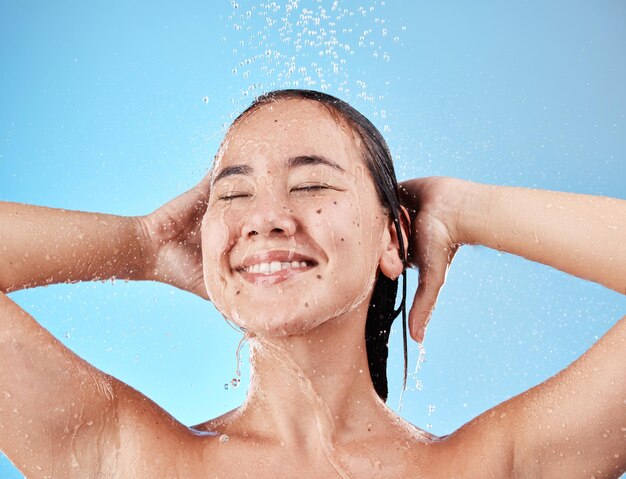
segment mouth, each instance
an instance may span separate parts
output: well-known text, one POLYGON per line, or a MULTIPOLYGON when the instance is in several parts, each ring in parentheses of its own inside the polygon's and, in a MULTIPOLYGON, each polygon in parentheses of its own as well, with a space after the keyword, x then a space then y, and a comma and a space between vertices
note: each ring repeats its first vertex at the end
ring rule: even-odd
POLYGON ((294 276, 310 270, 317 266, 317 262, 312 259, 302 255, 291 252, 274 251, 250 256, 245 259, 242 265, 233 269, 238 273, 247 281, 257 285, 270 286, 285 281, 294 276))
POLYGON ((257 263, 252 265, 240 268, 238 271, 248 273, 270 275, 280 271, 283 271, 291 269, 304 269, 313 266, 313 262, 301 261, 282 262, 276 261, 269 262, 257 263))

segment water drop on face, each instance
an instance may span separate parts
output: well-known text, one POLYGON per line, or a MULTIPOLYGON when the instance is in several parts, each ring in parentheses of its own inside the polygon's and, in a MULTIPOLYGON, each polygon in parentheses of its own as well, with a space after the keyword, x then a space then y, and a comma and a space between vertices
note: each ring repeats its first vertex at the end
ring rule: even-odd
POLYGON ((219 438, 220 443, 227 443, 229 439, 229 436, 225 434, 221 434, 219 438))

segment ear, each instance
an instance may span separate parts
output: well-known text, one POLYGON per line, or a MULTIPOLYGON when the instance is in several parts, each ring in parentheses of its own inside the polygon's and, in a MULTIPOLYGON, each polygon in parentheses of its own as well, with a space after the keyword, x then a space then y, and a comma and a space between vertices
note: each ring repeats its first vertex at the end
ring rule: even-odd
POLYGON ((408 238, 407 233, 409 230, 409 216, 407 210, 401 205, 400 223, 401 231, 398 232, 392 217, 389 218, 387 228, 383 236, 383 249, 379 265, 382 273, 389 278, 394 280, 400 276, 404 269, 404 262, 407 258, 408 252, 408 238), (401 259, 400 252, 399 234, 402 235, 405 252, 405 257, 401 259))

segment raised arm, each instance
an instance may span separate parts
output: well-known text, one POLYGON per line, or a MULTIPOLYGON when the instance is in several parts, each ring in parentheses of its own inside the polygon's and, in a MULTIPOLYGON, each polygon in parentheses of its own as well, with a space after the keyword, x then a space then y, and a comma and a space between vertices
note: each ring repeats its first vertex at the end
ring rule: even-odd
POLYGON ((5 294, 20 289, 48 284, 112 278, 151 279, 167 282, 206 297, 200 260, 199 219, 202 215, 208 190, 204 182, 146 217, 134 218, 53 209, 12 203, 0 203, 0 449, 29 477, 92 477, 115 461, 116 448, 106 442, 114 437, 119 442, 120 401, 127 405, 139 395, 118 381, 87 363, 66 348, 5 294))
MULTIPOLYGON (((612 198, 519 188, 484 185, 446 178, 427 178, 403 183, 404 203, 413 211, 412 261, 420 268, 420 283, 416 300, 411 312, 411 329, 414 337, 423 341, 424 329, 455 252, 463 244, 480 244, 549 265, 576 276, 596 282, 621 293, 626 293, 626 201, 612 198)), ((626 327, 626 318, 623 318, 585 354, 566 369, 533 389, 504 403, 469 425, 467 429, 491 427, 506 431, 511 441, 516 477, 584 478, 617 477, 626 470, 626 327)))
POLYGON ((465 185, 466 191, 462 194, 466 199, 465 207, 460 212, 457 230, 462 243, 479 244, 521 256, 533 261, 542 263, 578 277, 599 283, 622 294, 626 294, 626 201, 614 198, 522 188, 473 184, 465 185))
POLYGON ((22 289, 51 284, 107 279, 114 277, 122 279, 142 279, 144 275, 146 248, 141 227, 137 218, 129 218, 102 214, 63 210, 15 203, 0 203, 0 259, 2 266, 0 273, 0 291, 7 293, 22 289))

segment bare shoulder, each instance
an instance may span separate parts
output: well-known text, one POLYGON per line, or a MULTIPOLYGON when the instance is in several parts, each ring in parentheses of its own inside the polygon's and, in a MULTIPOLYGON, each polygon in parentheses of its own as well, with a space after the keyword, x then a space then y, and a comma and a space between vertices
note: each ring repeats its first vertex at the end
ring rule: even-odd
POLYGON ((181 448, 189 446, 194 436, 194 431, 177 420, 160 406, 143 394, 124 383, 118 381, 115 386, 117 435, 115 439, 120 446, 129 453, 124 459, 139 463, 143 461, 152 463, 158 462, 159 453, 165 450, 173 451, 173 448, 181 448))
POLYGON ((217 435, 224 431, 224 427, 229 427, 241 416, 241 408, 235 408, 221 415, 203 422, 190 427, 190 428, 194 433, 205 434, 213 434, 217 435))

